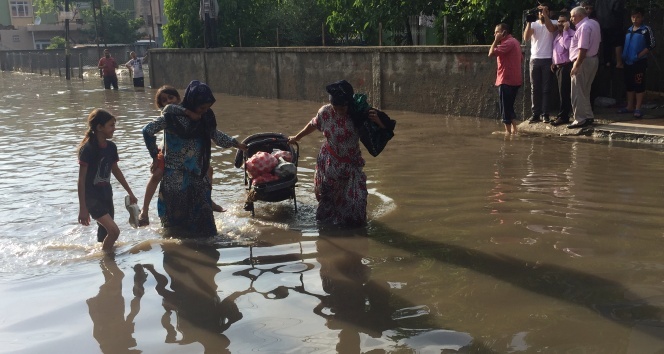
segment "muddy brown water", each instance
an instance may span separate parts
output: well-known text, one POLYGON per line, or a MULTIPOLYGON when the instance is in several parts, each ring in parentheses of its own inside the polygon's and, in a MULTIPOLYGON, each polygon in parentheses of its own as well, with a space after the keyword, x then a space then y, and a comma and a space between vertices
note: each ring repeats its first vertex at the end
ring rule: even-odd
MULTIPOLYGON (((314 134, 302 139, 296 214, 292 202, 257 203, 255 218, 241 209, 245 192, 242 171, 233 166, 235 151, 215 148, 213 155, 214 180, 213 199, 229 210, 216 215, 220 236, 193 243, 166 238, 160 228, 153 199, 150 227, 136 230, 128 226, 121 185, 114 183, 116 214, 122 232, 114 259, 102 257, 92 228, 77 225, 76 148, 84 132, 87 112, 101 106, 119 117, 116 136, 123 172, 141 202, 151 163, 141 137, 141 128, 158 113, 152 105, 154 89, 134 90, 122 76, 120 92, 103 90, 98 79, 72 80, 4 72, 0 76, 0 306, 0 352, 23 353, 65 352, 225 353, 265 352, 284 353, 439 353, 443 352, 654 353, 664 349, 664 290, 663 149, 658 147, 523 135, 507 138, 494 132, 503 129, 496 120, 387 111, 398 122, 396 136, 377 159, 365 153, 369 198, 367 229, 321 232, 314 222, 313 170, 322 135, 314 134)), ((219 95, 214 108, 221 130, 241 138, 260 132, 297 133, 322 104, 219 95)))

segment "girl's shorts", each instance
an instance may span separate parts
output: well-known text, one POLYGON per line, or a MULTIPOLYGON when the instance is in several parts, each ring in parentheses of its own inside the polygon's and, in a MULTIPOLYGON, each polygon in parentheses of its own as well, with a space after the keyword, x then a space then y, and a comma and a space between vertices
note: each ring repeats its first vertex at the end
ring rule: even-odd
MULTIPOLYGON (((91 217, 96 220, 108 214, 114 219, 114 209, 112 197, 113 196, 105 198, 86 198, 86 204, 91 217)), ((107 235, 107 231, 102 225, 98 223, 98 227, 97 236, 98 242, 102 242, 107 235)))

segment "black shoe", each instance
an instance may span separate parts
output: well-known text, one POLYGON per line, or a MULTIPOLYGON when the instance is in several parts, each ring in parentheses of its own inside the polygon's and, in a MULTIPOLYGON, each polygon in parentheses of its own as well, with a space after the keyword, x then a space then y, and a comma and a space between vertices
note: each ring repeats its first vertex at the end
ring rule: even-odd
POLYGON ((562 117, 558 117, 555 121, 551 122, 552 127, 553 126, 557 126, 569 123, 569 118, 562 117))
POLYGON ((532 124, 532 123, 536 123, 541 121, 539 115, 533 115, 532 117, 528 119, 528 122, 532 124))
POLYGON ((544 115, 543 118, 543 122, 546 123, 550 123, 551 121, 549 115, 547 114, 548 115, 544 115))
POLYGON ((592 124, 592 120, 590 119, 586 119, 586 120, 580 123, 575 122, 567 126, 568 129, 582 128, 592 124))

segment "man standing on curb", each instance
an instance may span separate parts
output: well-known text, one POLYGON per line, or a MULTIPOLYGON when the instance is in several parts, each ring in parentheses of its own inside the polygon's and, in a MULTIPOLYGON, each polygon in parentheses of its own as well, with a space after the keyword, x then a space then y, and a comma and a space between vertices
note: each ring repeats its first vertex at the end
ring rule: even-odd
POLYGON ((556 75, 559 91, 560 109, 556 120, 550 123, 552 126, 556 126, 569 123, 570 115, 572 111, 571 102, 571 78, 570 74, 572 65, 569 55, 569 51, 571 44, 571 40, 574 34, 574 30, 570 29, 569 14, 565 13, 560 13, 558 20, 558 32, 554 40, 553 47, 553 62, 551 69, 556 75))
POLYGON ((539 17, 538 21, 526 23, 523 35, 524 40, 531 42, 531 55, 529 68, 531 85, 532 117, 529 120, 530 124, 542 121, 549 123, 548 103, 551 85, 551 80, 552 74, 550 70, 552 62, 552 44, 557 29, 557 21, 549 19, 549 10, 547 4, 542 4, 538 6, 539 12, 539 17))
POLYGON ((104 56, 99 60, 98 67, 100 69, 102 69, 103 80, 105 89, 110 89, 112 84, 114 90, 118 90, 118 81, 116 73, 116 69, 118 68, 118 65, 114 58, 112 58, 108 49, 104 49, 104 56))
POLYGON ((570 72, 571 78, 571 95, 572 107, 575 119, 573 123, 566 127, 570 129, 585 127, 593 122, 594 116, 590 99, 590 92, 593 80, 597 72, 599 61, 597 56, 601 39, 600 27, 598 22, 587 17, 586 10, 582 7, 576 7, 571 12, 571 21, 576 26, 576 30, 572 38, 570 48, 570 59, 574 63, 570 72))
POLYGON ((498 88, 501 117, 505 127, 506 134, 517 134, 517 127, 515 122, 516 116, 514 109, 514 104, 518 90, 522 83, 521 66, 522 56, 521 47, 518 41, 511 36, 510 27, 506 24, 502 23, 495 26, 494 39, 489 51, 488 56, 497 58, 497 75, 495 84, 498 88))

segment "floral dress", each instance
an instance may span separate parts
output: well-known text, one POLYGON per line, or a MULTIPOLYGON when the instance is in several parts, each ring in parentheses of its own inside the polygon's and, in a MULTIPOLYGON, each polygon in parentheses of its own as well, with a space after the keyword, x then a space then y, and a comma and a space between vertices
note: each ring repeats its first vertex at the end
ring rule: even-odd
POLYGON ((158 212, 163 227, 170 228, 174 227, 187 233, 183 236, 203 237, 212 236, 217 234, 211 202, 211 182, 207 175, 210 157, 209 148, 211 138, 219 146, 228 148, 237 145, 237 140, 216 129, 216 121, 209 123, 211 119, 216 119, 211 111, 199 121, 195 122, 183 115, 171 113, 177 111, 165 109, 163 115, 143 127, 143 135, 150 154, 154 158, 158 152, 155 135, 164 129, 164 142, 163 151, 165 163, 164 175, 161 181, 158 198, 158 212), (207 118, 209 125, 213 125, 215 129, 198 129, 202 134, 196 135, 182 133, 196 131, 195 124, 204 124, 207 118))
POLYGON ((315 176, 315 194, 319 203, 316 215, 317 220, 322 223, 343 226, 360 226, 366 222, 366 211, 367 199, 366 176, 362 170, 365 162, 361 155, 358 132, 348 115, 340 115, 334 110, 332 105, 328 104, 322 107, 310 123, 324 134, 326 140, 323 144, 318 155, 315 176))

